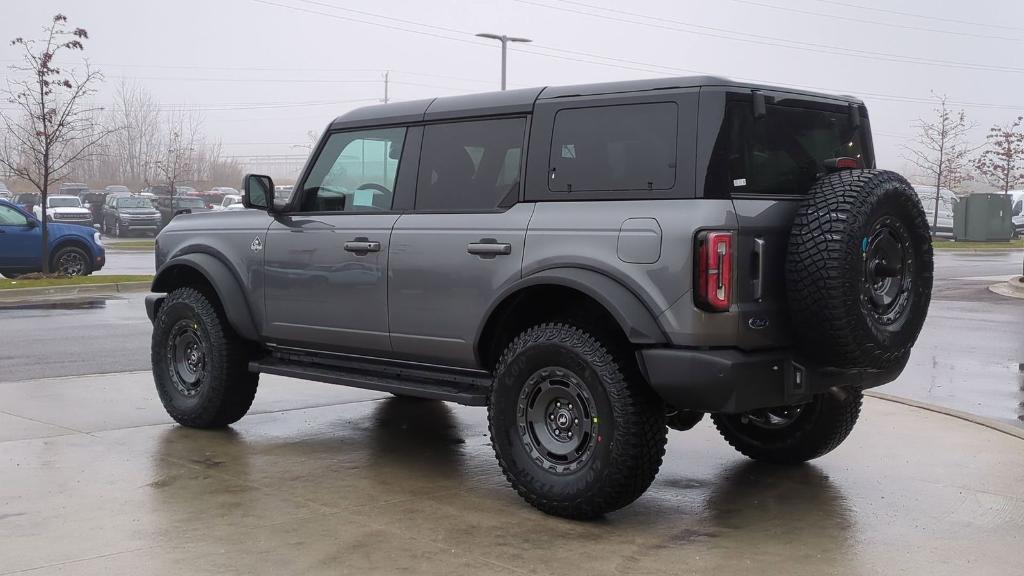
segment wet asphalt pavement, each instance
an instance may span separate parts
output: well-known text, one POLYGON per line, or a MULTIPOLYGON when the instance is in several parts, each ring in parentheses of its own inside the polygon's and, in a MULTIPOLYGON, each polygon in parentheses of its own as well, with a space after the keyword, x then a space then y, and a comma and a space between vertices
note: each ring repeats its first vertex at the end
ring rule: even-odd
POLYGON ((153 274, 155 270, 154 254, 152 250, 118 250, 107 246, 107 262, 103 269, 97 272, 98 275, 132 275, 153 274))
POLYGON ((123 575, 384 575, 403 574, 455 576, 577 574, 592 576, 683 574, 819 576, 915 574, 941 576, 1020 574, 1024 516, 1023 454, 1021 439, 942 415, 868 397, 858 426, 839 449, 806 465, 785 467, 754 463, 734 452, 706 420, 689 432, 671 433, 660 472, 649 490, 631 506, 593 522, 575 522, 543 515, 526 505, 505 482, 489 444, 486 410, 430 401, 409 401, 367 391, 265 377, 250 414, 227 430, 196 430, 173 425, 160 406, 146 372, 106 376, 0 383, 5 402, 0 407, 0 574, 123 575))
MULTIPOLYGON (((1024 301, 999 296, 987 290, 988 285, 1020 272, 1024 252, 1012 252, 939 252, 936 256, 936 276, 934 296, 926 325, 904 374, 897 381, 882 387, 879 391, 1024 426, 1024 375, 1020 368, 1024 360, 1024 301)), ((0 382, 59 376, 148 370, 150 329, 140 294, 113 298, 90 299, 68 303, 0 307, 0 382)), ((112 251, 107 273, 152 273, 152 252, 112 251)))

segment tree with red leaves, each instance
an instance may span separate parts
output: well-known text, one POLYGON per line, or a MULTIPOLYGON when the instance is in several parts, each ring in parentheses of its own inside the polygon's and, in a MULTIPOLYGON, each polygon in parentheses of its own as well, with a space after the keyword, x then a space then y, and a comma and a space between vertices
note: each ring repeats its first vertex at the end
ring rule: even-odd
POLYGON ((88 34, 84 28, 69 29, 67 16, 58 13, 44 29, 40 39, 16 38, 9 43, 21 51, 21 61, 11 66, 6 88, 0 92, 9 104, 13 105, 13 112, 0 109, 0 119, 4 132, 0 137, 0 165, 13 175, 32 184, 41 194, 42 228, 42 269, 45 274, 50 270, 49 243, 46 202, 49 186, 67 177, 76 162, 90 156, 94 147, 109 132, 98 123, 100 109, 89 103, 103 77, 101 73, 90 68, 87 61, 83 61, 84 69, 80 71, 62 66, 59 62, 65 53, 84 51, 88 34))
POLYGON ((1018 116, 1011 125, 997 125, 992 127, 986 139, 985 149, 975 163, 976 170, 992 185, 1000 189, 1004 194, 1024 184, 1024 130, 1021 125, 1024 117, 1018 116))

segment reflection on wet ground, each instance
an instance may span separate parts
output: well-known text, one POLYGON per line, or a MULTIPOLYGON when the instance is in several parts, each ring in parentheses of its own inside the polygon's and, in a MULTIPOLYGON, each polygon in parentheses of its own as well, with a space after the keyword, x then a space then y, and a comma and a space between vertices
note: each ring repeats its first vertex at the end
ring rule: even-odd
POLYGON ((112 297, 92 297, 80 299, 56 299, 52 301, 31 301, 6 303, 0 302, 0 310, 95 310, 105 308, 107 300, 120 298, 111 296, 112 297))
POLYGON ((951 300, 936 300, 932 302, 927 320, 904 373, 894 382, 881 387, 879 391, 1024 426, 1024 373, 1019 369, 1024 358, 1024 301, 999 296, 987 291, 987 284, 974 282, 967 287, 981 295, 973 301, 951 300))
POLYGON ((804 466, 782 467, 752 463, 731 450, 707 421, 688 433, 671 433, 662 470, 651 489, 633 505, 596 522, 573 522, 546 516, 528 507, 505 483, 489 445, 485 410, 412 400, 270 377, 263 380, 253 413, 227 430, 201 431, 170 425, 149 389, 147 374, 5 384, 11 421, 0 412, 0 503, 1 572, 37 568, 72 574, 118 573, 361 574, 540 574, 549 572, 552 559, 571 557, 574 574, 718 574, 1009 574, 1017 570, 1024 495, 1017 471, 1024 468, 1021 440, 947 417, 869 398, 854 435, 833 454, 804 466))

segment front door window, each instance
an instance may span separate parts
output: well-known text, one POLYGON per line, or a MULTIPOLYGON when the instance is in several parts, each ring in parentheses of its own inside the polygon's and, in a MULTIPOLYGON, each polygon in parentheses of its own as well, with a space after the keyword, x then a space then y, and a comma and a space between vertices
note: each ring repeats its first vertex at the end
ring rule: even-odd
POLYGON ((405 137, 405 127, 335 133, 330 135, 302 188, 301 212, 381 212, 391 210, 396 177, 405 137))

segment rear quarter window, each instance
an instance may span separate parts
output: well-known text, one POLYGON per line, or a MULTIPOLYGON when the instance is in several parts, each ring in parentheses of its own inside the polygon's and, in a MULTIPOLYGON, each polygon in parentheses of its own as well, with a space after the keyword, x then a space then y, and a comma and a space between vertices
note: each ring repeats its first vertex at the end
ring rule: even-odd
POLYGON ((553 192, 598 191, 639 191, 668 190, 674 186, 676 177, 678 110, 676 103, 663 102, 564 109, 555 114, 549 162, 548 187, 553 192))

